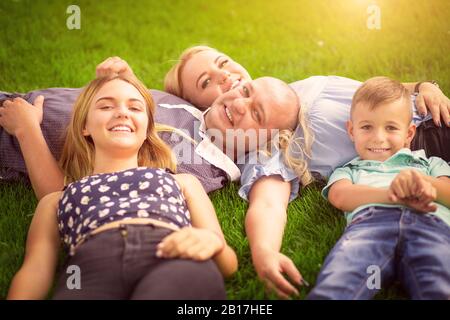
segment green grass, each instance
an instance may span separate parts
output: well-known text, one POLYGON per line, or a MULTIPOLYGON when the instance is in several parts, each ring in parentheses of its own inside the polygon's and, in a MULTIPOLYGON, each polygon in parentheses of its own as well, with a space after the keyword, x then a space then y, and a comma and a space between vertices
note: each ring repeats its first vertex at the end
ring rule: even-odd
MULTIPOLYGON (((81 87, 94 76, 95 66, 108 56, 117 55, 126 59, 141 79, 151 88, 161 89, 165 73, 183 49, 193 44, 208 44, 227 53, 247 67, 253 77, 271 75, 290 82, 314 75, 335 74, 361 80, 378 75, 387 75, 406 82, 436 78, 445 92, 450 94, 450 2, 443 0, 416 1, 404 0, 376 1, 381 9, 381 30, 369 30, 366 26, 367 6, 374 1, 361 0, 271 1, 252 0, 246 1, 133 1, 75 1, 81 7, 81 30, 67 30, 66 25, 66 9, 73 1, 38 1, 2 0, 0 7, 0 90, 23 92, 44 87, 81 87)), ((323 260, 343 230, 344 222, 340 214, 321 198, 317 188, 310 188, 290 205, 282 252, 291 257, 307 280, 313 284, 323 260)), ((29 187, 18 183, 0 185, 0 298, 5 298, 12 275, 21 265, 27 229, 31 220, 36 201, 29 187)), ((231 185, 211 195, 229 243, 235 248, 240 260, 240 269, 234 278, 227 281, 227 292, 231 299, 253 299, 274 298, 265 294, 263 286, 257 279, 253 268, 243 223, 247 204, 236 195, 237 186, 231 185)), ((406 298, 400 287, 396 286, 376 296, 380 299, 406 298)), ((308 289, 302 289, 302 298, 308 289)))

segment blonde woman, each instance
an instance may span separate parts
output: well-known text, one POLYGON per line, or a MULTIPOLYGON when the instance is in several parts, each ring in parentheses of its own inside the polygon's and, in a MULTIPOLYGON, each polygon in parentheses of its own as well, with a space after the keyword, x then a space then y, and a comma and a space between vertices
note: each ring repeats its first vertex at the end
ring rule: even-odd
POLYGON ((148 90, 134 77, 123 75, 96 79, 87 86, 77 100, 68 130, 61 163, 68 184, 63 191, 49 194, 39 202, 29 231, 24 262, 11 284, 7 299, 44 299, 51 287, 58 258, 58 248, 62 240, 68 256, 65 266, 76 266, 81 270, 80 287, 70 290, 67 286, 68 274, 62 269, 53 299, 225 299, 225 292, 222 276, 229 276, 238 269, 235 252, 226 244, 212 205, 197 179, 187 174, 172 174, 175 164, 170 150, 158 136, 153 119, 154 105, 148 90))

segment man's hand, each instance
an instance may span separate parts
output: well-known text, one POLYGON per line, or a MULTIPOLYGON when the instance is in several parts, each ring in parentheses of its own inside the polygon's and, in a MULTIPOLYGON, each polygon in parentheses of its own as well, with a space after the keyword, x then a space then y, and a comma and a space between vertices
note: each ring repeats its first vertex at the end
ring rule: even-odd
POLYGON ((291 284, 301 285, 305 283, 300 273, 294 264, 291 259, 279 252, 261 249, 256 253, 252 253, 253 263, 259 278, 263 281, 267 289, 274 291, 281 298, 288 299, 290 295, 298 295, 299 293, 297 289, 291 284), (284 277, 286 273, 287 279, 284 277), (289 283, 288 279, 293 283, 289 283))
POLYGON ((135 75, 127 62, 119 57, 111 57, 100 63, 96 68, 96 76, 97 78, 101 77, 118 75, 133 76, 135 75))
POLYGON ((431 112, 434 122, 437 126, 441 126, 441 121, 445 121, 444 122, 446 126, 450 127, 450 99, 446 97, 442 91, 438 87, 431 83, 425 82, 420 85, 419 92, 416 98, 416 103, 417 109, 420 114, 424 116, 427 114, 427 108, 431 112))
POLYGON ((426 180, 422 174, 415 170, 402 170, 395 178, 392 182, 388 191, 389 199, 394 202, 402 204, 412 208, 420 212, 432 212, 436 211, 437 207, 436 205, 432 203, 437 198, 437 194, 436 190, 431 183, 426 180))
POLYGON ((38 126, 42 123, 43 115, 43 109, 44 97, 41 95, 34 100, 34 104, 32 105, 23 99, 18 97, 12 100, 6 100, 0 108, 0 126, 2 127, 11 135, 17 136, 20 132, 26 132, 30 126, 38 126))

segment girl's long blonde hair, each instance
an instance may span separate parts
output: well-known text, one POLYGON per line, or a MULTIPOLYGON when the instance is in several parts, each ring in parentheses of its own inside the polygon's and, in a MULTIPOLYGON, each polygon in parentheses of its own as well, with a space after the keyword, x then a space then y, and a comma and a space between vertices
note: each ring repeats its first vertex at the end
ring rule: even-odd
POLYGON ((217 50, 208 46, 200 45, 202 46, 196 46, 190 47, 186 49, 182 52, 175 65, 173 65, 166 75, 164 81, 164 90, 169 93, 173 94, 190 102, 188 98, 184 94, 183 88, 183 84, 181 79, 181 75, 186 64, 190 59, 191 57, 200 52, 205 51, 213 51, 217 52, 217 50))
POLYGON ((90 82, 84 89, 76 101, 74 107, 70 123, 66 131, 65 142, 60 160, 60 166, 62 167, 65 177, 65 183, 69 183, 80 179, 93 173, 95 156, 95 146, 91 137, 82 134, 85 127, 88 113, 94 97, 104 84, 115 79, 120 79, 134 86, 140 93, 144 99, 147 108, 148 118, 147 137, 138 152, 138 165, 143 166, 168 168, 174 172, 176 171, 176 161, 170 149, 157 134, 160 131, 171 131, 168 126, 160 125, 154 123, 155 106, 151 95, 147 88, 136 78, 132 76, 119 75, 110 77, 97 78, 90 82))

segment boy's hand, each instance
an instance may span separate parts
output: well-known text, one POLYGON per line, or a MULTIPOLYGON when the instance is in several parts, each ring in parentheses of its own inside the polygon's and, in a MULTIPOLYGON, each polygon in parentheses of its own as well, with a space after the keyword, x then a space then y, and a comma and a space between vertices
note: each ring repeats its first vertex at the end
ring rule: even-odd
POLYGON ((25 100, 19 97, 12 100, 7 100, 3 102, 3 105, 0 109, 0 126, 2 127, 11 135, 17 136, 20 131, 26 132, 30 126, 38 126, 42 123, 43 115, 43 110, 44 96, 40 95, 34 100, 34 105, 32 105, 25 100))
POLYGON ((403 201, 398 202, 417 211, 424 213, 433 212, 437 210, 437 206, 431 202, 425 202, 421 201, 418 199, 410 198, 412 199, 406 199, 403 201))
POLYGON ((418 178, 414 179, 414 170, 402 170, 394 179, 391 184, 389 190, 389 197, 391 201, 397 202, 401 199, 409 198, 415 195, 415 182, 418 178))
POLYGON ((131 68, 126 61, 118 57, 111 57, 100 63, 96 68, 96 76, 97 78, 101 77, 118 75, 135 76, 131 68))
POLYGON ((209 230, 190 227, 186 227, 172 233, 164 238, 158 245, 156 256, 163 258, 182 258, 202 261, 210 258, 224 248, 225 244, 223 239, 222 239, 215 233, 209 230))
POLYGON ((426 180, 422 174, 414 170, 402 170, 393 181, 388 191, 389 199, 394 202, 402 204, 421 212, 432 212, 437 210, 437 206, 431 202, 436 201, 437 194, 436 190, 431 183, 426 180))

